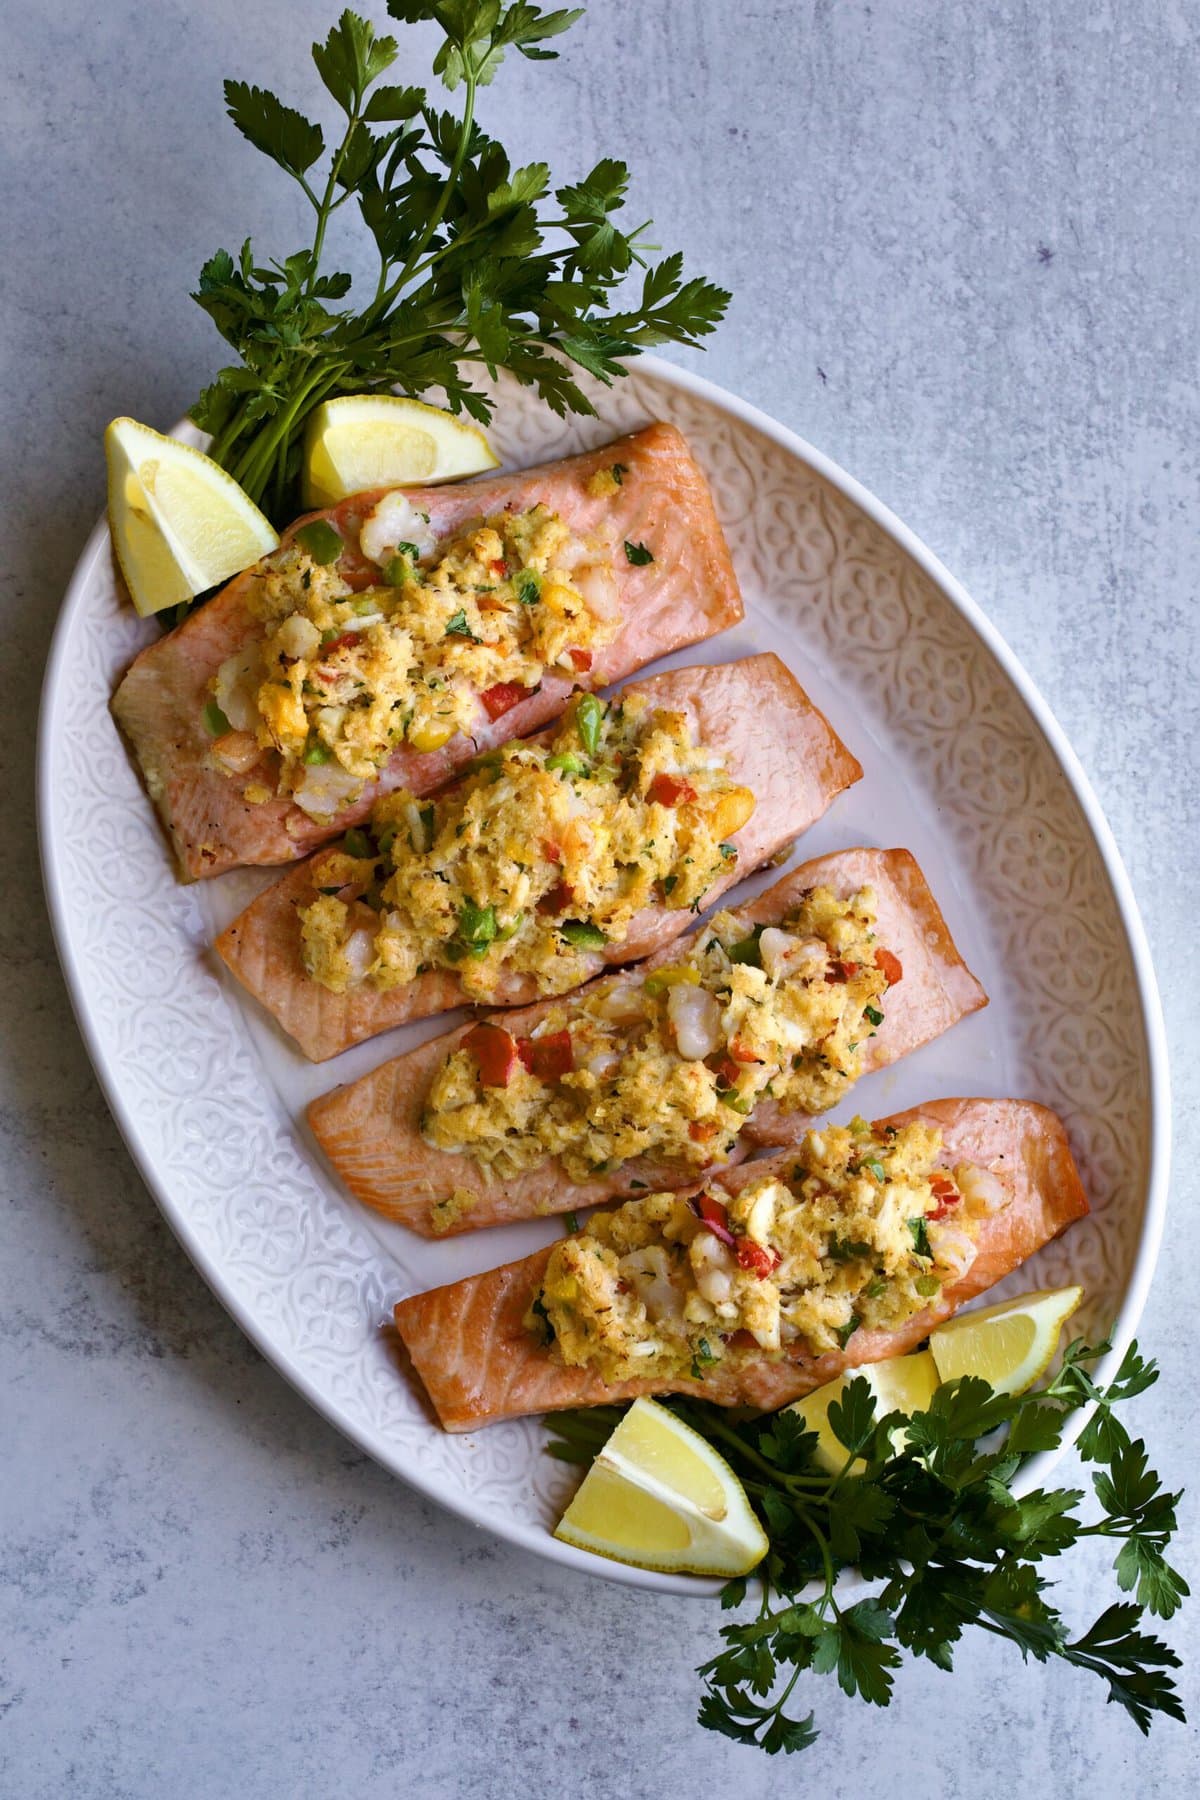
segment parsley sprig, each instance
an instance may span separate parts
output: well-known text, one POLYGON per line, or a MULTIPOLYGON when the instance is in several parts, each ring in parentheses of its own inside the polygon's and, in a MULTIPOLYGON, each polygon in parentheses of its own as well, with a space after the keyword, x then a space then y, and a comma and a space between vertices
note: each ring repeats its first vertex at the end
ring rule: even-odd
POLYGON ((623 372, 620 359, 662 342, 698 343, 721 320, 730 296, 703 279, 685 279, 680 255, 647 262, 646 222, 627 232, 616 223, 630 180, 625 164, 605 158, 580 182, 552 190, 549 167, 540 161, 513 170, 503 147, 475 122, 476 101, 510 49, 535 62, 557 56, 547 45, 582 17, 582 9, 548 11, 526 0, 388 0, 388 12, 401 23, 434 22, 444 34, 432 68, 448 90, 462 93, 461 111, 438 110, 422 87, 380 83, 398 55, 397 41, 349 10, 312 52, 318 76, 346 120, 337 141, 328 146, 321 126, 264 89, 236 80, 224 84, 229 115, 243 135, 298 183, 316 215, 311 246, 264 266, 247 240, 236 257, 222 248, 204 265, 195 297, 240 358, 203 391, 190 416, 213 437, 211 454, 280 521, 294 508, 304 422, 316 405, 341 394, 394 389, 417 395, 440 385, 452 408, 487 423, 491 404, 471 381, 472 366, 508 370, 560 415, 595 411, 570 372, 572 363, 609 383, 623 372), (361 310, 337 307, 351 289, 351 275, 321 266, 329 220, 353 202, 379 256, 375 289, 361 310), (610 295, 636 263, 644 272, 637 303, 609 311, 610 295))
MULTIPOLYGON (((791 1411, 742 1423, 720 1409, 686 1400, 669 1404, 730 1460, 770 1535, 770 1550, 755 1577, 730 1581, 721 1596, 727 1610, 742 1606, 753 1579, 761 1589, 755 1616, 722 1628, 723 1649, 698 1671, 705 1686, 698 1719, 705 1727, 769 1753, 802 1751, 817 1740, 813 1713, 797 1717, 789 1702, 803 1674, 834 1674, 844 1693, 886 1706, 904 1650, 950 1671, 956 1646, 969 1625, 1000 1637, 1043 1664, 1053 1658, 1096 1673, 1145 1734, 1155 1713, 1185 1719, 1170 1669, 1180 1666, 1172 1649, 1140 1628, 1144 1613, 1170 1619, 1189 1589, 1167 1560, 1180 1494, 1165 1492, 1140 1440, 1133 1440, 1113 1409, 1157 1380, 1157 1370, 1132 1345, 1111 1384, 1101 1389, 1087 1368, 1111 1347, 1071 1343, 1058 1373, 1045 1388, 1016 1398, 995 1394, 985 1381, 969 1377, 941 1386, 925 1413, 876 1417, 872 1391, 861 1378, 850 1382, 828 1417, 847 1460, 833 1476, 812 1461, 816 1438, 791 1411), (1074 1637, 1050 1599, 1042 1565, 1091 1537, 1116 1542, 1116 1586, 1133 1597, 1109 1605, 1082 1635, 1074 1637), (1068 1416, 1083 1405, 1094 1409, 1077 1443, 1083 1460, 1101 1465, 1091 1476, 1101 1518, 1086 1524, 1077 1511, 1085 1493, 1076 1487, 1014 1494, 1012 1482, 1030 1454, 1058 1446, 1068 1416), (852 1566, 880 1586, 874 1595, 843 1606, 837 1596, 838 1573, 852 1566), (856 1457, 865 1460, 864 1473, 848 1474, 856 1457)), ((613 1430, 622 1408, 551 1415, 552 1455, 587 1464, 613 1430)))

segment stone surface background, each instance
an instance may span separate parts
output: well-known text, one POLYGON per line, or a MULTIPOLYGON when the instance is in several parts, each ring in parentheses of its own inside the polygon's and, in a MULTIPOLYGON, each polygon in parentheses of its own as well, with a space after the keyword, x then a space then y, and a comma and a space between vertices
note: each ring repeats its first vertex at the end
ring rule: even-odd
MULTIPOLYGON (((304 232, 300 198, 221 121, 220 78, 238 73, 305 104, 313 88, 306 47, 336 12, 311 0, 97 9, 66 0, 57 9, 9 9, 2 109, 3 579, 6 685, 0 752, 11 816, 0 927, 4 1253, 0 1263, 0 1790, 26 1800, 360 1794, 660 1796, 726 1788, 754 1800, 818 1781, 826 1794, 870 1800, 909 1786, 940 1796, 1181 1794, 1200 1783, 1195 1731, 1161 1723, 1148 1743, 1082 1674, 1023 1665, 999 1642, 964 1647, 956 1676, 906 1671, 888 1715, 810 1683, 825 1735, 802 1763, 771 1763, 696 1729, 694 1665, 710 1652, 719 1620, 704 1606, 581 1581, 495 1543, 426 1504, 353 1452, 250 1349, 176 1246, 121 1148, 78 1041, 41 908, 31 803, 37 688, 59 596, 103 496, 99 432, 118 411, 164 426, 182 412, 220 357, 216 337, 185 296, 205 255, 254 232, 261 252, 287 252, 304 232)), ((730 320, 698 367, 805 433, 890 503, 966 583, 1022 657, 1071 737, 1110 817, 1147 919, 1174 1049, 1177 1162, 1167 1248, 1140 1335, 1164 1369, 1136 1420, 1172 1480, 1194 1474, 1195 1165, 1200 1143, 1193 936, 1200 891, 1200 808, 1195 769, 1200 637, 1195 618, 1199 17, 1184 0, 955 6, 948 0, 691 0, 595 0, 555 66, 509 65, 482 105, 519 162, 544 155, 562 181, 615 152, 635 168, 634 212, 736 294, 730 320)), ((1063 1568, 1068 1613, 1097 1611, 1106 1560, 1097 1552, 1063 1568)), ((1194 1712, 1200 1640, 1194 1609, 1171 1622, 1194 1712)), ((425 79, 425 38, 416 31, 402 79, 425 79)), ((1194 1570, 1195 1501, 1188 1502, 1182 1557, 1194 1570)))

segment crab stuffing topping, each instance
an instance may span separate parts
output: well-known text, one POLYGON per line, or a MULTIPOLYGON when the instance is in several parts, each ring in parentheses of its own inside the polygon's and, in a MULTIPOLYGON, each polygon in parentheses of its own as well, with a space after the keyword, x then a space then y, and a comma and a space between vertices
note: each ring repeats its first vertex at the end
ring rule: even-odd
MULTIPOLYGON (((844 899, 821 886, 808 891, 776 927, 750 929, 737 913, 719 912, 672 962, 600 980, 572 1000, 552 1005, 528 1041, 557 1037, 570 1045, 570 1064, 545 1077, 516 1056, 503 1080, 493 1081, 476 1047, 462 1040, 433 1079, 423 1115, 424 1138, 437 1148, 466 1154, 507 1178, 558 1156, 568 1177, 582 1183, 598 1172, 642 1158, 654 1167, 698 1169, 727 1161, 745 1121, 765 1098, 793 1113, 814 1116, 835 1106, 861 1072, 864 1044, 883 1022, 890 964, 892 983, 903 977, 898 957, 876 943, 874 893, 866 887, 844 899)), ((499 1022, 486 1030, 512 1038, 499 1022)))
POLYGON ((385 495, 363 525, 359 550, 375 567, 378 580, 355 592, 339 571, 344 542, 330 522, 314 519, 267 561, 251 587, 247 605, 262 627, 262 637, 223 663, 212 684, 213 702, 234 730, 253 732, 259 747, 279 758, 278 788, 317 819, 329 816, 358 797, 395 750, 404 747, 426 754, 508 711, 533 692, 548 671, 586 679, 599 652, 616 634, 611 561, 573 536, 561 518, 541 506, 476 521, 438 543, 425 516, 400 494, 385 495))
MULTIPOLYGON (((400 791, 377 803, 369 829, 357 829, 313 863, 318 896, 300 912, 304 964, 311 977, 336 993, 365 982, 388 990, 432 968, 454 969, 470 997, 486 1001, 506 974, 532 975, 540 992, 561 993, 579 984, 594 967, 598 951, 623 942, 636 915, 647 907, 696 908, 715 879, 736 867, 737 851, 729 840, 752 815, 755 796, 732 781, 721 758, 697 741, 686 713, 654 709, 638 694, 615 706, 581 693, 554 734, 543 741, 513 742, 478 759, 451 789, 425 802, 400 791)), ((717 1001, 698 988, 690 991, 718 1016, 717 1001)))
POLYGON ((593 1216, 581 1231, 556 1243, 526 1325, 552 1341, 554 1356, 567 1364, 592 1366, 610 1383, 639 1376, 700 1378, 723 1361, 819 1355, 845 1346, 858 1328, 891 1329, 929 1306, 971 1266, 980 1217, 1008 1201, 1004 1174, 969 1166, 943 1167, 941 1133, 920 1122, 878 1129, 857 1118, 848 1126, 809 1131, 786 1174, 759 1176, 733 1197, 718 1190, 689 1197, 659 1192, 593 1216))

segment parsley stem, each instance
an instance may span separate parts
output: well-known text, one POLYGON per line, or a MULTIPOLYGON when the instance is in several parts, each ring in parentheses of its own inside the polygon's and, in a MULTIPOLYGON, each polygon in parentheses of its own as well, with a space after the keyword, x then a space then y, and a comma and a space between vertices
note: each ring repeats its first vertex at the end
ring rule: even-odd
POLYGON ((389 271, 392 266, 384 250, 379 248, 380 268, 374 296, 365 316, 369 319, 374 317, 385 304, 385 296, 389 271))
MULTIPOLYGON (((317 274, 329 217, 335 208, 334 195, 338 175, 353 135, 360 121, 358 109, 362 96, 356 92, 353 111, 349 116, 348 124, 341 143, 332 160, 323 196, 317 208, 317 223, 312 250, 310 266, 304 289, 306 294, 311 294, 317 274)), ((354 190, 348 188, 344 199, 354 190)))
POLYGON ((777 1714, 783 1711, 802 1672, 802 1667, 798 1663, 793 1669, 792 1673, 782 1692, 773 1703, 773 1709, 777 1714))
POLYGON ((705 1419, 705 1434, 721 1438, 735 1453, 737 1457, 749 1462, 758 1469, 765 1479, 765 1483, 773 1488, 783 1485, 815 1488, 824 1491, 829 1487, 828 1478, 822 1475, 783 1474, 777 1467, 769 1462, 739 1434, 718 1417, 710 1416, 705 1419))
POLYGON ((318 363, 307 380, 298 384, 288 405, 280 410, 252 442, 246 454, 231 471, 253 499, 258 500, 265 491, 277 453, 282 450, 285 466, 287 444, 298 417, 309 409, 322 389, 328 390, 337 385, 347 366, 344 362, 331 365, 318 363))
POLYGON ((833 1592, 837 1573, 834 1567, 830 1544, 828 1539, 808 1510, 801 1502, 794 1500, 793 1505, 797 1516, 805 1525, 817 1543, 820 1551, 824 1570, 824 1593, 820 1604, 822 1609, 827 1605, 832 1606, 836 1615, 837 1609, 833 1592))
POLYGON ((231 446, 238 439, 245 427, 245 402, 232 413, 220 432, 214 435, 209 445, 207 453, 211 458, 223 467, 228 467, 227 460, 231 446))
POLYGON ((473 128, 477 80, 475 68, 469 58, 465 61, 465 89, 464 108, 458 141, 452 162, 438 202, 416 242, 410 250, 399 275, 386 291, 383 306, 388 307, 411 281, 413 274, 443 218, 452 194, 457 191, 473 128))
MULTIPOLYGON (((246 394, 237 403, 221 430, 215 435, 207 453, 223 467, 232 470, 234 460, 232 455, 233 447, 254 424, 253 405, 256 395, 246 394)), ((259 371, 260 391, 272 392, 281 374, 280 358, 275 356, 268 367, 259 371)))
MULTIPOLYGON (((461 321, 461 311, 457 309, 443 318, 425 318, 420 328, 397 336, 378 336, 379 331, 391 322, 387 317, 371 330, 348 340, 341 346, 347 356, 358 360, 369 354, 372 359, 378 359, 408 345, 424 343, 429 337, 453 330, 461 321)), ((389 374, 386 379, 393 382, 396 376, 389 374)))
MULTIPOLYGON (((492 227, 493 220, 483 219, 470 226, 455 232, 452 242, 436 248, 408 271, 405 277, 406 284, 431 271, 452 250, 456 253, 466 244, 492 227)), ((544 231, 556 230, 570 232, 570 220, 564 219, 539 221, 539 228, 544 231)))

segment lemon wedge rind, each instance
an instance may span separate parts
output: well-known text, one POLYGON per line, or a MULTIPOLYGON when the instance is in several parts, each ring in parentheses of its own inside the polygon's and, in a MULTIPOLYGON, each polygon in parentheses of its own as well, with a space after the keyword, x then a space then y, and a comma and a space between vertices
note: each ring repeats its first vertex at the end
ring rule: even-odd
POLYGON ((768 1541, 733 1470, 710 1444, 666 1408, 645 1398, 636 1400, 597 1457, 554 1533, 559 1540, 609 1559, 652 1570, 730 1577, 749 1573, 768 1551, 768 1541))
POLYGON ((279 545, 279 537, 265 516, 233 478, 200 451, 126 416, 111 421, 104 436, 108 475, 108 514, 115 555, 137 611, 145 617, 187 600, 247 568, 279 545))
POLYGON ((955 1317, 930 1332, 930 1348, 942 1382, 968 1375, 983 1377, 997 1392, 1016 1396, 1025 1392, 1044 1375, 1054 1357, 1063 1325, 1079 1305, 1084 1290, 1079 1286, 1039 1290, 955 1317))
POLYGON ((482 431, 446 410, 410 398, 386 394, 349 395, 323 403, 310 414, 305 433, 301 499, 307 509, 335 505, 353 493, 380 487, 433 485, 474 475, 498 466, 498 461, 482 431))

